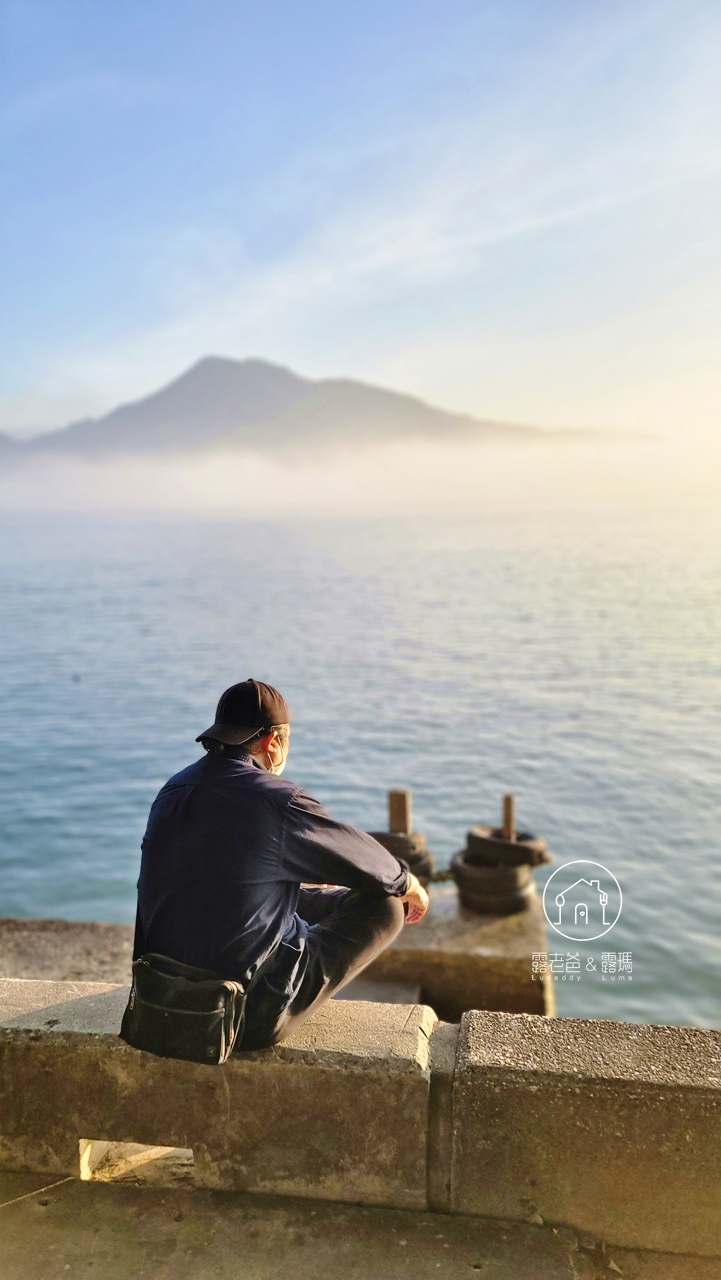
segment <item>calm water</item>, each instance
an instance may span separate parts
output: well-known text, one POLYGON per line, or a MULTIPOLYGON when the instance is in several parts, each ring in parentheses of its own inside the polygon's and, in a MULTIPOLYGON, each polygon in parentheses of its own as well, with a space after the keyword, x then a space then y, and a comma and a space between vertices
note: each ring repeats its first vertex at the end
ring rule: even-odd
POLYGON ((0 794, 0 914, 132 921, 140 841, 149 804, 164 779, 197 756, 194 736, 211 721, 219 690, 251 674, 280 686, 296 711, 289 776, 302 782, 340 817, 373 829, 384 825, 387 787, 413 786, 417 824, 443 865, 474 822, 495 819, 503 790, 519 794, 519 824, 546 836, 557 859, 597 858, 618 876, 625 893, 623 915, 610 936, 585 948, 600 961, 601 947, 633 952, 633 981, 623 985, 585 974, 579 984, 557 983, 561 1013, 721 1026, 721 838, 721 517, 705 513, 555 515, 270 524, 181 520, 12 517, 0 524, 3 616, 0 662, 5 727, 0 794))

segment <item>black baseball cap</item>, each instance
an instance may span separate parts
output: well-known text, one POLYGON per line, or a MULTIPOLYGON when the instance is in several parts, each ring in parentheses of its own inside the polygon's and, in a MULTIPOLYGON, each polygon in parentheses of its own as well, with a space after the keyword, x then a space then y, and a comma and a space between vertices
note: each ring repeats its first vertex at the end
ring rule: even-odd
POLYGON ((229 745, 240 745, 251 740, 264 730, 269 733, 273 728, 290 721, 290 709, 281 694, 268 684, 250 678, 225 690, 218 703, 214 724, 195 739, 199 742, 205 739, 213 739, 229 745))

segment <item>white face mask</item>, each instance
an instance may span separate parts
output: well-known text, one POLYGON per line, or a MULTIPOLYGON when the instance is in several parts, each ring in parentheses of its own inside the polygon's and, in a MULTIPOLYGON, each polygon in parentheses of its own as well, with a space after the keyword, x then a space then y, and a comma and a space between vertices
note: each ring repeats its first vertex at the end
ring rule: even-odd
MULTIPOLYGON (((283 758, 280 763, 276 764, 270 762, 270 757, 269 753, 265 753, 270 763, 262 766, 269 772, 276 776, 280 776, 284 771, 287 761, 289 750, 289 745, 287 737, 285 740, 285 752, 283 758)), ((257 755, 256 756, 258 763, 263 763, 257 755)), ((280 739, 277 744, 280 745, 280 739)))
POLYGON ((280 776, 284 771, 286 765, 289 752, 289 743, 287 738, 283 740, 277 739, 277 745, 280 746, 284 756, 278 764, 270 763, 268 770, 275 776, 280 776))

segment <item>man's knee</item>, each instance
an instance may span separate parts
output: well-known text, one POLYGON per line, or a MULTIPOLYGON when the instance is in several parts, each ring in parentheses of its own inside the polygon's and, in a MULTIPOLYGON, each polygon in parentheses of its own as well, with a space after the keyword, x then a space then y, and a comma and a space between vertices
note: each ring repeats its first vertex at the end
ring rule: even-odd
POLYGON ((388 943, 392 941, 400 932, 405 920, 405 912, 404 905, 399 897, 383 896, 372 896, 364 895, 364 906, 368 914, 372 917, 377 929, 382 932, 388 943))
POLYGON ((405 904, 397 897, 392 897, 387 900, 391 908, 393 925, 395 932, 398 933, 403 926, 406 918, 405 904))

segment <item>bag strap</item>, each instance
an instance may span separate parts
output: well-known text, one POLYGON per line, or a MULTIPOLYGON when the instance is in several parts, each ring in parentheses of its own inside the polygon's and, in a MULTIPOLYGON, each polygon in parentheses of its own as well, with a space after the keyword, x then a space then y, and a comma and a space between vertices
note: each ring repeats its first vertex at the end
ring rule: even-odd
POLYGON ((227 980, 214 972, 198 967, 184 964, 160 953, 146 953, 133 963, 133 972, 141 965, 151 968, 167 976, 184 978, 191 981, 202 981, 215 980, 221 982, 227 980))
POLYGON ((192 981, 204 981, 213 980, 219 982, 233 981, 241 986, 246 996, 269 967, 275 957, 280 944, 280 940, 256 969, 248 982, 228 978, 211 971, 195 966, 190 966, 159 953, 147 953, 137 959, 132 965, 133 975, 139 966, 144 965, 170 977, 177 976, 192 981))

